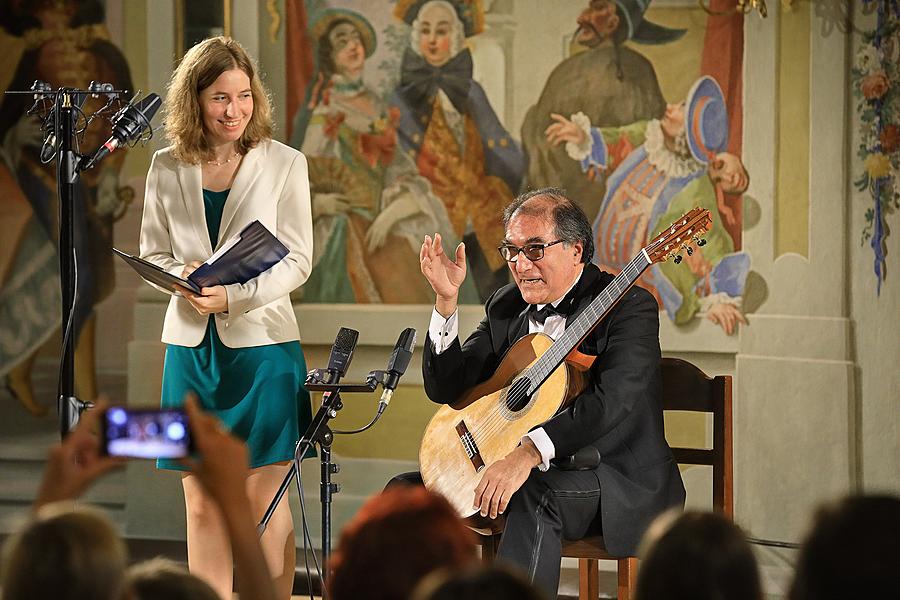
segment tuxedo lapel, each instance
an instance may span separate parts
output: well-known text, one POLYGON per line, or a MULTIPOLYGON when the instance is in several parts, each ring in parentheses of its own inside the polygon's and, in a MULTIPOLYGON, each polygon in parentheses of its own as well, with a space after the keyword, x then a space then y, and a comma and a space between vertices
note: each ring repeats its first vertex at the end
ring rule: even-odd
POLYGON ((204 252, 203 256, 195 257, 199 259, 205 259, 213 253, 206 222, 205 211, 202 193, 202 177, 200 165, 190 165, 179 161, 177 169, 180 186, 187 213, 204 252))
POLYGON ((257 178, 262 171, 267 147, 266 143, 261 143, 247 153, 243 159, 233 183, 224 207, 219 233, 219 239, 216 243, 217 248, 220 242, 227 239, 237 232, 228 231, 230 224, 241 205, 245 202, 249 192, 257 178))
POLYGON ((528 316, 529 305, 525 304, 521 312, 510 320, 508 324, 508 333, 507 331, 508 344, 511 345, 528 333, 528 316))
POLYGON ((593 289, 600 275, 599 269, 594 265, 589 263, 585 267, 581 277, 573 290, 564 302, 571 302, 571 306, 566 307, 566 328, 568 328, 573 322, 593 300, 595 296, 587 291, 593 289))

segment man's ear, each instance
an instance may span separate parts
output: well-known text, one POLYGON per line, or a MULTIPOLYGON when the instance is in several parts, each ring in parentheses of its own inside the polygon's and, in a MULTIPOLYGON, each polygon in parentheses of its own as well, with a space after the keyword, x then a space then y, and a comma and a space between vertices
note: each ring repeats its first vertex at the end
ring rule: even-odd
POLYGON ((573 253, 577 263, 582 262, 581 258, 583 254, 584 250, 584 246, 582 241, 579 241, 572 244, 573 253))

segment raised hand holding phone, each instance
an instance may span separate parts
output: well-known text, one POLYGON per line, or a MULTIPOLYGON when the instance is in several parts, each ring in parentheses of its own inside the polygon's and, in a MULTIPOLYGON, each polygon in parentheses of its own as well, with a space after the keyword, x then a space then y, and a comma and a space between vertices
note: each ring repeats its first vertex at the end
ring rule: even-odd
POLYGON ((107 456, 101 450, 101 442, 97 435, 101 414, 106 408, 109 402, 102 396, 96 403, 94 408, 85 412, 74 430, 60 443, 50 450, 42 482, 33 506, 33 510, 55 501, 70 500, 80 497, 94 480, 110 470, 123 465, 125 461, 121 458, 107 456))

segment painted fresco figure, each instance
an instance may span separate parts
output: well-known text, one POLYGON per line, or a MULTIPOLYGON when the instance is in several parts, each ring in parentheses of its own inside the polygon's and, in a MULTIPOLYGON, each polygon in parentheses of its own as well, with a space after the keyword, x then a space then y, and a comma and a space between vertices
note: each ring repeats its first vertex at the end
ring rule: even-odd
MULTIPOLYGON (((312 27, 317 49, 318 77, 304 112, 298 113, 294 144, 304 152, 309 164, 314 226, 314 267, 311 277, 299 292, 305 302, 344 302, 431 303, 431 288, 417 276, 419 240, 427 232, 448 229, 449 223, 443 203, 433 194, 428 180, 419 175, 413 160, 397 147, 398 110, 389 110, 362 78, 366 59, 375 51, 376 37, 373 28, 363 16, 350 10, 332 9, 325 12, 312 27)), ((478 301, 472 285, 467 291, 469 301, 478 301)))
POLYGON ((713 216, 713 229, 705 235, 706 245, 695 248, 692 254, 683 253, 683 265, 669 261, 651 266, 638 282, 653 293, 671 320, 678 325, 686 324, 696 316, 702 316, 720 325, 730 335, 739 322, 746 322, 740 310, 743 290, 751 259, 745 252, 735 252, 733 241, 723 226, 719 211, 723 193, 743 193, 749 181, 746 171, 738 157, 722 151, 728 142, 728 123, 724 98, 718 84, 711 77, 702 77, 692 87, 685 102, 668 106, 662 119, 638 122, 621 128, 596 128, 584 113, 575 113, 570 120, 555 114, 555 124, 548 129, 547 141, 555 146, 565 142, 565 151, 587 176, 599 172, 609 172, 607 190, 593 224, 597 251, 594 261, 601 269, 617 273, 654 237, 669 224, 696 206, 710 210, 713 216))
POLYGON ((400 83, 388 102, 399 110, 399 140, 403 150, 415 159, 419 172, 430 181, 434 192, 444 202, 454 233, 466 241, 468 259, 481 298, 485 299, 498 287, 508 281, 508 273, 496 250, 504 235, 503 226, 497 217, 519 190, 525 168, 525 156, 519 145, 504 128, 491 106, 482 87, 472 79, 472 57, 464 38, 481 32, 481 13, 480 2, 401 0, 394 11, 396 15, 411 25, 410 44, 402 58, 400 83))
POLYGON ((601 127, 626 125, 641 120, 661 117, 666 105, 653 66, 644 56, 625 45, 625 41, 647 44, 663 44, 679 39, 686 31, 666 28, 646 20, 642 17, 651 0, 590 0, 578 18, 575 42, 588 48, 562 61, 551 73, 536 104, 527 111, 521 130, 522 142, 528 155, 527 186, 532 187, 558 186, 566 189, 569 196, 580 203, 590 218, 595 216, 605 190, 605 176, 588 180, 561 148, 548 143, 545 136, 545 129, 553 123, 551 113, 569 115, 580 111, 587 115, 593 124, 601 127))
MULTIPOLYGON (((58 242, 58 202, 55 164, 42 164, 40 157, 41 138, 36 118, 24 116, 34 99, 23 95, 3 98, 0 107, 0 139, 5 159, 34 215, 22 232, 11 271, 18 275, 7 279, 0 290, 0 373, 7 373, 6 387, 31 412, 39 416, 47 409, 34 399, 29 376, 39 348, 59 327, 60 302, 58 259, 55 247, 58 242)), ((122 52, 111 42, 105 26, 103 5, 95 0, 42 0, 31 3, 7 1, 0 3, 0 23, 9 34, 23 37, 25 48, 8 88, 28 89, 36 79, 48 82, 54 89, 61 86, 84 88, 93 80, 112 83, 116 89, 133 89, 129 67, 122 52)), ((73 314, 73 333, 76 337, 76 389, 78 396, 91 401, 97 394, 94 368, 95 306, 114 290, 114 271, 111 254, 113 223, 122 216, 134 190, 118 186, 125 152, 110 156, 95 168, 83 173, 75 186, 74 203, 78 303, 73 314)), ((98 118, 87 130, 80 142, 84 149, 98 148, 110 135, 110 124, 98 118)), ((87 114, 101 107, 106 100, 89 98, 83 108, 87 114)))

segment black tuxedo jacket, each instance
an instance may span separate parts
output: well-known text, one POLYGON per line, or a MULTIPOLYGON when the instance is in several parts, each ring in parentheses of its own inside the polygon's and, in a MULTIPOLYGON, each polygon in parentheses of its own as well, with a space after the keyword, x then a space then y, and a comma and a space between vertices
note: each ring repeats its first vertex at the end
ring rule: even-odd
MULTIPOLYGON (((643 532, 654 517, 667 508, 684 504, 685 492, 679 471, 665 439, 659 390, 660 381, 659 308, 653 296, 642 288, 633 287, 578 348, 584 353, 597 356, 591 371, 592 381, 574 403, 542 425, 554 445, 557 457, 569 456, 587 445, 596 447, 602 459, 595 472, 601 487, 601 520, 605 544, 610 553, 617 556, 634 555, 643 532)), ((528 333, 527 306, 514 283, 495 291, 486 304, 486 315, 471 336, 462 344, 457 340, 439 355, 433 353, 431 340, 426 340, 423 364, 425 391, 433 401, 446 404, 455 402, 469 389, 489 378, 513 343, 528 333)), ((560 306, 565 307, 570 302, 567 326, 614 278, 589 263, 575 287, 560 306)))

